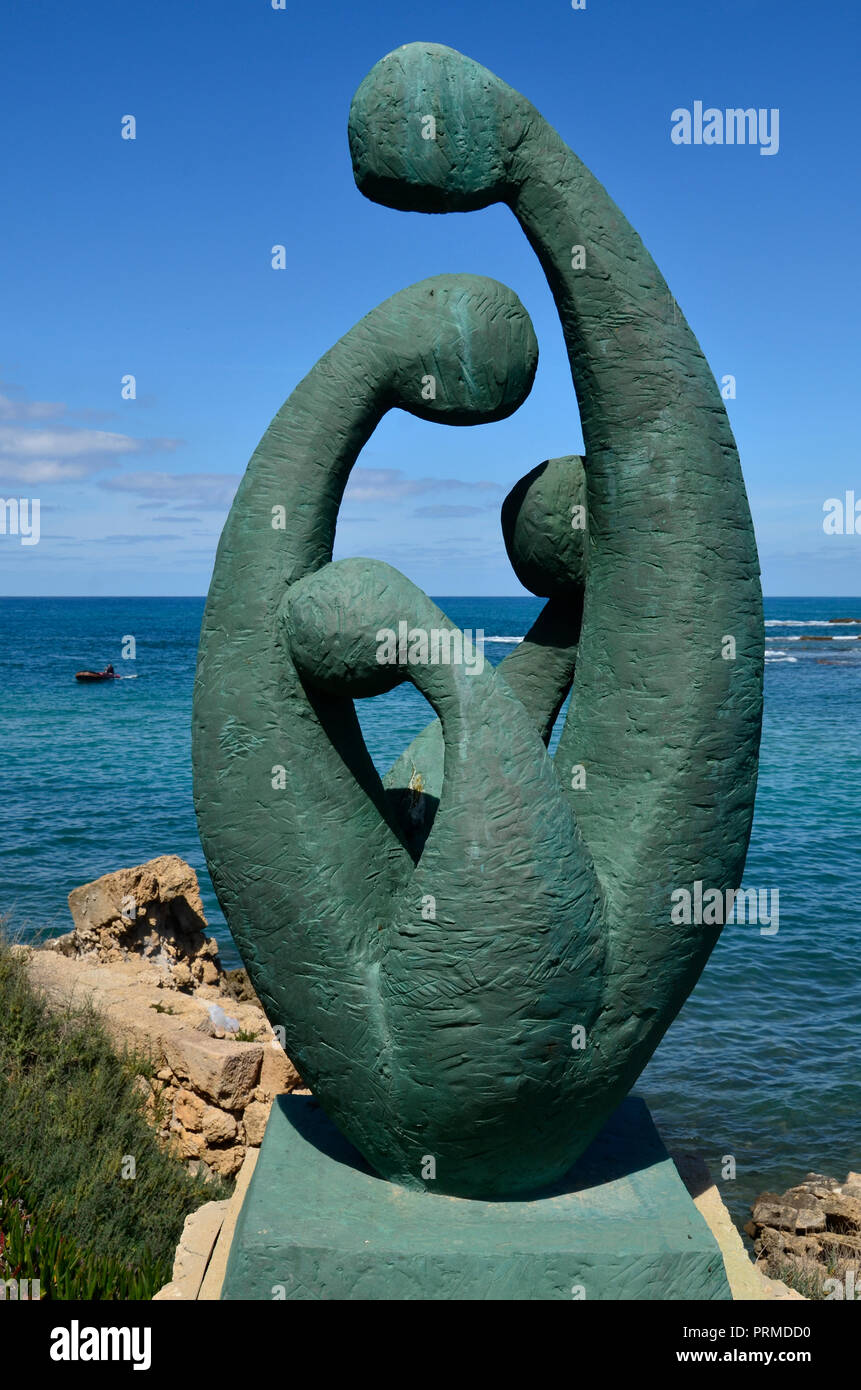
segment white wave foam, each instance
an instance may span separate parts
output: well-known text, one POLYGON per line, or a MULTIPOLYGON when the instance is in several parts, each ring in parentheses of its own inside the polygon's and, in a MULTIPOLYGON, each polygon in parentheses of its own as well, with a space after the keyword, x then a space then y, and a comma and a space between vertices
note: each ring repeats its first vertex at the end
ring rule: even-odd
POLYGON ((814 626, 829 626, 833 625, 848 626, 861 626, 861 619, 857 620, 839 621, 831 619, 829 620, 782 620, 770 619, 765 621, 765 627, 779 626, 783 627, 814 626))
POLYGON ((485 643, 516 644, 522 643, 524 637, 503 635, 494 635, 484 637, 485 643))

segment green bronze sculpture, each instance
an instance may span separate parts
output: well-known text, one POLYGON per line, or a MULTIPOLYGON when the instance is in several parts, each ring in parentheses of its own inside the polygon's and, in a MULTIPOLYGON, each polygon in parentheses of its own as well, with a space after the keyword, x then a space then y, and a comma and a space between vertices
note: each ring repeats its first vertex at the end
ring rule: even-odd
POLYGON ((756 548, 734 440, 709 367, 650 256, 609 196, 529 102, 485 69, 447 47, 413 43, 381 60, 355 94, 349 130, 356 182, 365 195, 403 211, 464 212, 502 200, 513 210, 543 266, 562 319, 587 455, 551 460, 530 471, 503 504, 503 532, 515 573, 546 605, 529 635, 500 665, 380 660, 380 634, 407 622, 411 630, 458 636, 445 615, 399 572, 372 560, 331 561, 337 513, 350 470, 385 412, 395 406, 428 420, 459 425, 503 419, 529 394, 538 354, 529 318, 511 290, 478 276, 440 276, 404 290, 371 312, 321 359, 276 415, 249 463, 220 542, 201 638, 194 706, 195 799, 202 841, 225 917, 272 1023, 284 1027, 287 1050, 330 1117, 385 1179, 466 1197, 504 1198, 533 1193, 564 1175, 624 1097, 697 980, 721 927, 672 921, 671 894, 698 881, 722 891, 739 887, 752 820, 761 714, 763 631, 756 548), (352 701, 412 680, 439 715, 380 781, 364 745, 352 701), (555 759, 545 747, 568 690, 570 706, 555 759))

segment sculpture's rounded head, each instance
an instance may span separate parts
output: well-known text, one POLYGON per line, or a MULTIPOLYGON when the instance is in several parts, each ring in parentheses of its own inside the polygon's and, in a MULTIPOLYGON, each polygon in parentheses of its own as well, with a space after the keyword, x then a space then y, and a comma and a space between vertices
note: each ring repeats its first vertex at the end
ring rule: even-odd
POLYGON ((518 481, 503 502, 501 519, 506 550, 519 581, 536 596, 549 598, 571 598, 582 592, 586 577, 588 540, 585 471, 580 456, 566 456, 544 461, 518 481))
POLYGON ((506 198, 509 190, 509 155, 521 140, 529 110, 528 103, 490 71, 451 48, 431 43, 412 43, 395 50, 376 64, 355 93, 349 117, 349 141, 357 186, 370 199, 401 210, 429 212, 469 211, 506 198))
POLYGON ((396 638, 398 621, 414 611, 416 600, 424 597, 403 575, 383 562, 364 558, 350 558, 331 563, 291 585, 281 603, 279 617, 288 641, 291 657, 301 676, 311 685, 331 694, 359 698, 386 693, 405 679, 405 667, 392 662, 392 643, 396 638))
POLYGON ((435 276, 400 292, 371 313, 373 340, 387 357, 386 374, 394 404, 426 420, 461 425, 491 422, 506 418, 519 407, 531 391, 538 360, 538 345, 529 315, 514 292, 500 282, 484 277, 464 274, 435 276))

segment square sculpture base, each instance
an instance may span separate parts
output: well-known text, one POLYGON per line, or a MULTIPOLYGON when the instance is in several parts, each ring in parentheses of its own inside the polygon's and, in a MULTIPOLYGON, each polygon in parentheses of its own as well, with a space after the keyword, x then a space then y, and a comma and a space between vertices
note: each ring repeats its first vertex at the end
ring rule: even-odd
POLYGON ((236 1226, 221 1297, 225 1299, 415 1300, 730 1299, 720 1248, 682 1183, 641 1098, 628 1097, 563 1182, 548 1195, 525 1201, 485 1202, 404 1189, 375 1175, 310 1096, 281 1096, 273 1105, 257 1164, 236 1226))

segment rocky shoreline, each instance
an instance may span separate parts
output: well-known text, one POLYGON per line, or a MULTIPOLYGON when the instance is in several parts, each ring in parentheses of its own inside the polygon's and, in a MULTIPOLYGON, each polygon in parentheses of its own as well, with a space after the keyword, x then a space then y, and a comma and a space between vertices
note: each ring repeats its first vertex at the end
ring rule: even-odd
POLYGON ((68 1001, 89 1002, 101 1016, 116 1044, 149 1056, 155 1072, 146 1086, 145 1109, 163 1144, 171 1148, 189 1169, 234 1178, 250 1149, 260 1146, 272 1101, 277 1094, 304 1089, 300 1076, 282 1049, 243 971, 226 972, 219 959, 217 942, 209 936, 195 871, 177 856, 162 856, 145 864, 106 875, 76 889, 68 896, 74 930, 39 947, 18 946, 27 957, 30 979, 58 1008, 68 1001))
POLYGON ((745 1226, 745 1232, 753 1241, 757 1261, 768 1275, 788 1282, 812 1298, 861 1300, 861 1173, 850 1172, 843 1182, 810 1172, 803 1181, 782 1194, 764 1193, 754 1202, 751 1221, 745 1226))

